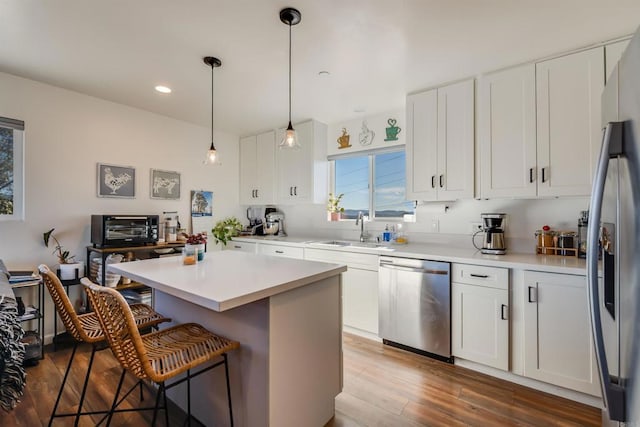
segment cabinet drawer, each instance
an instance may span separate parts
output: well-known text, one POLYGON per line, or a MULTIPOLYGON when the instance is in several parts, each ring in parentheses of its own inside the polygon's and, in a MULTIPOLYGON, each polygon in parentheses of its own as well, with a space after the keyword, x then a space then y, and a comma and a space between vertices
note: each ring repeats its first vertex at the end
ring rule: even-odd
POLYGON ((366 254, 353 252, 337 251, 321 249, 305 248, 304 253, 305 259, 315 261, 331 262, 332 263, 345 264, 349 267, 358 268, 377 272, 378 268, 378 255, 370 254, 366 254))
POLYGON ((508 290, 509 284, 508 277, 509 279, 508 268, 502 268, 453 263, 452 266, 452 282, 462 283, 508 290))
POLYGON ((287 257, 291 258, 302 259, 304 254, 304 251, 302 247, 298 247, 275 245, 270 245, 260 244, 258 247, 258 252, 259 254, 275 256, 287 257))
POLYGON ((227 245, 223 247, 226 250, 234 250, 251 253, 255 253, 256 251, 256 244, 254 243, 231 241, 227 243, 227 245))

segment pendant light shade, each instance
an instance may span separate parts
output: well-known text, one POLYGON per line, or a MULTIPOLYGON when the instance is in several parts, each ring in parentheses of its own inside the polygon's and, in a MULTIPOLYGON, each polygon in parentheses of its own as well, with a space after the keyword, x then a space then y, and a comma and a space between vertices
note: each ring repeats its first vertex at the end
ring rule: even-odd
POLYGON ((211 67, 211 143, 205 160, 205 164, 214 164, 219 163, 219 156, 214 144, 214 69, 221 66, 221 61, 217 58, 208 56, 203 58, 204 63, 211 67))
POLYGON ((295 129, 293 128, 291 120, 291 59, 292 55, 291 40, 291 27, 298 24, 301 20, 301 14, 297 9, 291 8, 285 8, 280 11, 280 21, 289 26, 289 119, 288 126, 285 132, 283 140, 279 144, 279 149, 299 149, 300 147, 295 129))

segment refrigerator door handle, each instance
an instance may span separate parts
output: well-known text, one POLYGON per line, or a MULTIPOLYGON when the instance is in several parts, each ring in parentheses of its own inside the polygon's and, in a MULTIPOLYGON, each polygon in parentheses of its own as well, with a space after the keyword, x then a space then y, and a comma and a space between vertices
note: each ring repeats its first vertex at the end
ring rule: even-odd
POLYGON ((605 349, 599 300, 598 277, 598 254, 602 204, 608 167, 610 158, 621 155, 622 143, 622 122, 609 122, 604 130, 601 150, 593 182, 587 238, 587 280, 589 308, 596 355, 600 377, 603 399, 611 419, 615 421, 626 421, 625 394, 625 388, 611 380, 605 349))

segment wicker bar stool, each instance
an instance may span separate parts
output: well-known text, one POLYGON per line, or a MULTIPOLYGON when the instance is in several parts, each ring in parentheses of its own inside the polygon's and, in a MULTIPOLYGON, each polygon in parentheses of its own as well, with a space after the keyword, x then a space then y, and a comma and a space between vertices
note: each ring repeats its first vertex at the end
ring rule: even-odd
MULTIPOLYGON (((77 314, 57 275, 50 270, 48 266, 42 264, 38 268, 58 313, 67 331, 74 340, 74 346, 51 415, 48 426, 51 426, 54 418, 76 416, 74 425, 78 425, 80 415, 106 414, 112 411, 113 407, 108 411, 102 411, 82 412, 82 408, 94 358, 98 343, 106 341, 98 318, 94 312, 83 314, 77 314), (57 410, 78 346, 82 342, 92 344, 92 350, 81 394, 77 412, 57 414, 57 410)), ((149 306, 145 304, 133 304, 131 308, 135 324, 139 328, 149 328, 154 327, 163 322, 169 322, 171 319, 165 317, 156 312, 149 306)))
MULTIPOLYGON (((115 290, 96 285, 84 277, 81 281, 97 314, 113 353, 125 369, 141 380, 151 380, 159 385, 153 417, 152 425, 155 425, 158 409, 165 409, 165 421, 168 426, 168 412, 166 390, 187 381, 187 424, 191 426, 190 387, 190 379, 217 366, 223 365, 225 370, 226 388, 231 426, 233 426, 233 419, 227 357, 227 352, 239 348, 239 343, 214 334, 198 324, 187 323, 142 335, 135 326, 133 315, 122 295, 115 290), (222 359, 192 374, 191 370, 205 363, 221 357, 222 359), (164 383, 182 373, 186 373, 185 377, 168 384, 164 383), (161 395, 163 399, 163 407, 159 406, 161 395)), ((114 403, 116 404, 124 376, 121 376, 114 403)), ((111 413, 106 425, 111 422, 111 413)))

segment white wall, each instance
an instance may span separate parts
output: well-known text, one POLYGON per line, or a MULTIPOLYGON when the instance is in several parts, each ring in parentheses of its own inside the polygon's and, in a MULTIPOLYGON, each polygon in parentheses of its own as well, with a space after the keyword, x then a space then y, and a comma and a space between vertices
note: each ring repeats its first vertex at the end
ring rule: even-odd
POLYGON ((222 164, 210 167, 202 163, 210 142, 210 129, 6 74, 0 73, 0 116, 23 120, 25 124, 25 221, 0 221, 0 258, 12 269, 35 268, 40 262, 55 266, 56 258, 43 243, 41 234, 54 226, 56 236, 63 246, 84 261, 86 256, 85 247, 90 244, 89 226, 91 214, 116 213, 160 214, 164 211, 178 211, 183 225, 189 225, 190 190, 211 190, 214 194, 214 221, 229 215, 245 216, 238 204, 238 136, 219 132, 215 136, 222 164), (136 199, 97 198, 96 193, 97 162, 136 167, 136 199), (181 172, 181 199, 177 201, 149 199, 150 168, 181 172))

